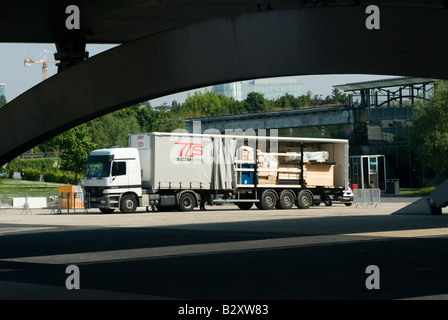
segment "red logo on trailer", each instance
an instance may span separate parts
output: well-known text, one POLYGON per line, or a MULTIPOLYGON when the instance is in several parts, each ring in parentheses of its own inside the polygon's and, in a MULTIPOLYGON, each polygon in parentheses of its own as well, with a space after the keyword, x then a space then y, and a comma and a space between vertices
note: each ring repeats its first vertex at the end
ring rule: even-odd
POLYGON ((189 143, 175 142, 175 144, 182 145, 184 145, 183 146, 180 152, 180 157, 187 157, 192 158, 196 156, 202 156, 203 154, 203 148, 202 144, 194 143, 189 143))

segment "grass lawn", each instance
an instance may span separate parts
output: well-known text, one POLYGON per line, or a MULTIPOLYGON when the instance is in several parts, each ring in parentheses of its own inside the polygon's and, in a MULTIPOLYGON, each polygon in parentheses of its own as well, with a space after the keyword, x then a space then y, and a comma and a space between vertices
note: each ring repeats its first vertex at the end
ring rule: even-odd
POLYGON ((30 181, 14 179, 0 179, 0 194, 15 193, 43 193, 47 194, 52 193, 58 193, 58 187, 64 184, 58 183, 40 182, 34 181, 30 181))
POLYGON ((418 196, 422 195, 428 195, 436 188, 434 187, 430 187, 426 188, 419 189, 401 188, 400 190, 400 194, 403 195, 414 195, 418 196))

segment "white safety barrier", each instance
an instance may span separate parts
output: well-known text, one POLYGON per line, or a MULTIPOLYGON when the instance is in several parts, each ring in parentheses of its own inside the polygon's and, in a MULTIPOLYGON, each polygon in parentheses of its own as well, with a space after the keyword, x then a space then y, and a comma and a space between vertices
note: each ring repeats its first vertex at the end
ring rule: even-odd
POLYGON ((31 209, 47 209, 51 210, 51 213, 58 214, 66 211, 68 213, 87 212, 87 209, 90 208, 90 195, 85 193, 68 192, 70 193, 49 194, 35 193, 18 193, 0 194, 0 213, 4 213, 6 209, 22 209, 22 213, 31 213, 31 209))
POLYGON ((353 190, 354 198, 354 202, 356 206, 375 206, 373 207, 381 206, 381 190, 379 189, 355 189, 353 190))
POLYGON ((0 212, 4 212, 5 209, 22 209, 22 214, 27 213, 25 214, 31 213, 31 208, 37 208, 46 207, 48 194, 44 194, 40 193, 36 194, 22 193, 10 193, 6 194, 0 194, 0 212))

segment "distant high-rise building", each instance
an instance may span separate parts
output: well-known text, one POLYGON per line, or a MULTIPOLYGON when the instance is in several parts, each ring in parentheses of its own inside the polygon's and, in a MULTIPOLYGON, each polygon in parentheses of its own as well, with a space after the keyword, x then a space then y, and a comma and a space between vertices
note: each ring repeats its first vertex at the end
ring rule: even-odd
POLYGON ((286 94, 290 94, 296 97, 304 94, 303 84, 298 81, 297 78, 278 78, 262 79, 229 83, 225 84, 216 85, 212 88, 216 93, 225 95, 225 96, 233 98, 240 101, 245 99, 250 92, 257 92, 263 94, 266 100, 274 100, 286 94))
POLYGON ((246 98, 243 92, 243 82, 232 82, 234 83, 229 83, 217 85, 216 84, 213 88, 214 91, 219 94, 224 95, 230 98, 232 97, 237 100, 240 101, 246 98))
POLYGON ((0 83, 0 97, 3 96, 7 97, 6 96, 6 84, 4 83, 0 83))

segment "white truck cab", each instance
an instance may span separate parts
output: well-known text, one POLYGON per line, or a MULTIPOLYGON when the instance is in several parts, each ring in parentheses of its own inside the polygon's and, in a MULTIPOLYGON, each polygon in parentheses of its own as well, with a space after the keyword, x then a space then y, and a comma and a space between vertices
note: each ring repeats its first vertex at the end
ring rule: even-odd
POLYGON ((90 202, 92 207, 96 207, 105 213, 110 213, 119 208, 123 212, 133 212, 139 205, 139 199, 142 194, 141 183, 140 164, 138 150, 134 148, 110 148, 108 149, 101 149, 93 151, 87 158, 87 164, 85 180, 85 190, 90 196, 90 202))

